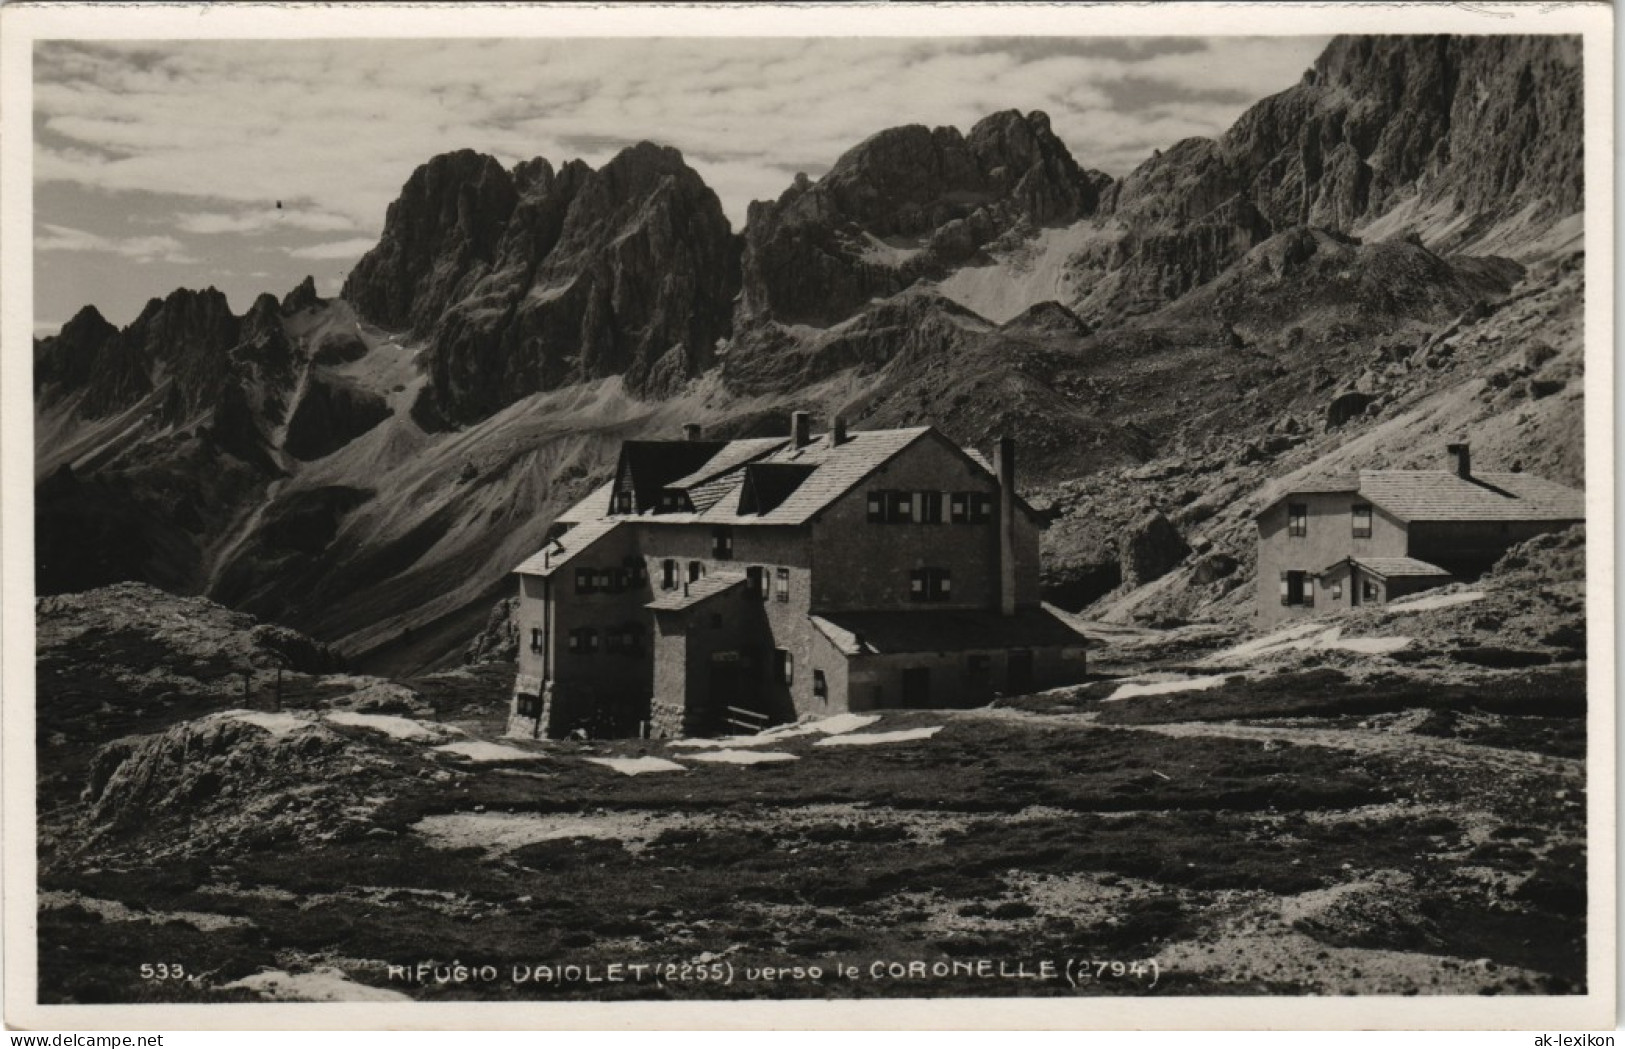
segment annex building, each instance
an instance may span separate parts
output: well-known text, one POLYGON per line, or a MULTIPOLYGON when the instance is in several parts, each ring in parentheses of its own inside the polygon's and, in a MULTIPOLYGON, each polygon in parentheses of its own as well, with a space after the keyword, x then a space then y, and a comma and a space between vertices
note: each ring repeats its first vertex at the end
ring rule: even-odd
POLYGON ((614 477, 558 519, 562 532, 515 570, 519 577, 520 658, 509 732, 530 736, 657 736, 752 730, 801 717, 880 708, 973 706, 995 697, 1078 680, 1085 671, 1085 640, 1038 603, 1038 519, 1015 491, 1015 443, 1001 439, 992 463, 929 427, 849 432, 838 418, 826 434, 812 436, 808 414, 797 412, 788 437, 710 442, 692 425, 683 439, 623 443, 614 477))
POLYGON ((1398 597, 1483 574, 1512 545, 1542 533, 1560 530, 1585 519, 1584 492, 1522 472, 1473 472, 1468 444, 1449 444, 1450 470, 1368 470, 1304 482, 1279 495, 1258 513, 1258 617, 1267 624, 1326 610, 1384 603, 1398 597))

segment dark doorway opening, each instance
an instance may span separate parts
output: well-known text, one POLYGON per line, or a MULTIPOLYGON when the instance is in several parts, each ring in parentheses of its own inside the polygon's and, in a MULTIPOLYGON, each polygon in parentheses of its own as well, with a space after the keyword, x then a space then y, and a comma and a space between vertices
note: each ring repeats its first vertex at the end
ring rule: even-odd
POLYGON ((931 706, 930 689, 930 673, 928 668, 908 668, 903 670, 902 681, 902 696, 903 706, 909 708, 925 708, 931 706))
POLYGON ((1024 694, 1032 691, 1033 679, 1033 654, 1031 650, 1011 650, 1008 655, 1008 692, 1012 694, 1024 694))

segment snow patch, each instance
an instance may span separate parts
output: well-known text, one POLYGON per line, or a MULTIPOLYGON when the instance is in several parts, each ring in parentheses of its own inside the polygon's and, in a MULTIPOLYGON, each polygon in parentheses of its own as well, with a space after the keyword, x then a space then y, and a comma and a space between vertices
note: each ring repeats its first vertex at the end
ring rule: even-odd
POLYGON ((530 761, 543 759, 543 755, 519 748, 483 741, 470 741, 443 745, 432 748, 437 752, 450 754, 478 762, 491 762, 525 760, 530 761))
POLYGON ((848 734, 832 736, 817 741, 814 746, 859 746, 922 740, 930 738, 942 730, 943 726, 927 727, 886 732, 848 734))
POLYGON ((629 776, 652 772, 671 771, 687 771, 686 766, 664 759, 645 756, 632 758, 622 757, 588 758, 588 762, 610 768, 629 776))
POLYGON ((346 974, 336 968, 319 968, 309 973, 293 974, 280 970, 266 971, 223 985, 224 989, 247 989, 275 1001, 320 1002, 383 1002, 410 1001, 409 996, 401 992, 364 985, 351 980, 346 974))
POLYGON ((1414 640, 1410 637, 1399 636, 1395 637, 1347 638, 1338 640, 1327 647, 1365 654, 1385 654, 1400 650, 1408 646, 1414 640))
POLYGON ((1473 602, 1483 599, 1487 594, 1483 591, 1465 591, 1455 593, 1443 594, 1399 600, 1387 606, 1387 613, 1396 614, 1436 610, 1473 602))
POLYGON ((1170 694, 1188 691, 1212 689, 1221 685, 1228 679, 1224 674, 1200 677, 1184 677, 1151 682, 1123 684, 1104 700, 1105 702, 1118 701, 1143 696, 1170 694))
POLYGON ((255 725, 273 736, 280 737, 298 731, 315 727, 313 722, 288 713, 277 713, 243 710, 229 710, 214 716, 218 718, 229 719, 255 725))
POLYGON ((422 722, 414 719, 394 715, 366 714, 347 711, 334 711, 326 714, 325 718, 329 723, 367 729, 382 733, 396 739, 411 741, 425 741, 440 740, 452 735, 462 735, 461 730, 452 727, 422 722))
POLYGON ((780 752, 725 749, 704 752, 692 755, 692 760, 717 763, 744 765, 785 762, 798 760, 796 755, 780 752))
POLYGON ((622 841, 634 851, 666 830, 686 826, 696 821, 696 817, 631 811, 619 811, 591 814, 568 814, 454 813, 426 816, 413 825, 412 830, 426 838, 435 846, 449 849, 480 848, 495 857, 537 842, 575 838, 590 838, 622 841))

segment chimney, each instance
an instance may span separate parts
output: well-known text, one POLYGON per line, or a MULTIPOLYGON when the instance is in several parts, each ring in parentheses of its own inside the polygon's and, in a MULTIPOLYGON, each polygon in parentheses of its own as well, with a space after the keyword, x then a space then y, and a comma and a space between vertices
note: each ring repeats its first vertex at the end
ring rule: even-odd
POLYGON ((848 440, 846 425, 846 421, 843 416, 837 415, 831 420, 830 442, 832 446, 844 443, 848 440))
POLYGON ((700 424, 696 423, 688 423, 683 426, 684 439, 687 441, 700 441, 702 434, 702 428, 700 424))
POLYGON ((999 486, 998 503, 998 554, 1000 593, 1000 613, 1005 616, 1013 616, 1016 610, 1015 549, 1015 441, 1008 437, 999 437, 996 444, 994 467, 999 486))
POLYGON ((1471 480, 1471 470, 1470 447, 1469 443, 1455 443, 1447 445, 1447 453, 1455 459, 1455 471, 1457 476, 1465 480, 1471 480))
POLYGON ((791 423, 792 443, 793 447, 799 449, 804 447, 810 443, 810 414, 805 411, 796 411, 791 414, 791 423))

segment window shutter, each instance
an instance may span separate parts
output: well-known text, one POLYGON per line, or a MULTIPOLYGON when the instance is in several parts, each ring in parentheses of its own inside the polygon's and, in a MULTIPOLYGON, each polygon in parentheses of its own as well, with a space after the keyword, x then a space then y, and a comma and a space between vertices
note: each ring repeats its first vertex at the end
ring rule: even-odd
POLYGON ((1303 589, 1303 604, 1308 607, 1313 607, 1314 603, 1315 585, 1317 581, 1314 577, 1305 575, 1303 589))
POLYGON ((1282 605, 1289 605, 1289 587, 1288 572, 1283 570, 1280 574, 1280 601, 1282 605))

